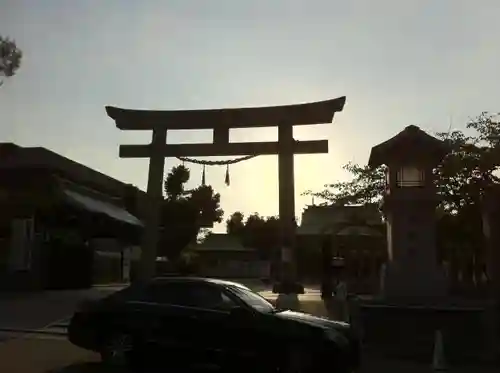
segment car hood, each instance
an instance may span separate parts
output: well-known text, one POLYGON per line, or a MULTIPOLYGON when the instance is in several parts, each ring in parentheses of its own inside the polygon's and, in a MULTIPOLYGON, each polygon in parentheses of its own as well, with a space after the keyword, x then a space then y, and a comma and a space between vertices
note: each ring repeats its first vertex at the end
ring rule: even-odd
POLYGON ((282 311, 275 313, 275 316, 282 319, 291 320, 322 328, 329 329, 346 330, 350 328, 350 324, 344 322, 331 320, 325 318, 319 317, 304 313, 292 311, 282 311))

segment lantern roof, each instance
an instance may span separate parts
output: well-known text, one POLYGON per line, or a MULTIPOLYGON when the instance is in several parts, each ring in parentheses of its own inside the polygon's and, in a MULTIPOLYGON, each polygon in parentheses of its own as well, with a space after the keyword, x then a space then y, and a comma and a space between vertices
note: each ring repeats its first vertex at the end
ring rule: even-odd
POLYGON ((448 148, 444 142, 430 135, 415 125, 410 125, 393 137, 384 142, 373 147, 370 154, 369 163, 369 167, 376 167, 383 164, 387 165, 396 163, 400 164, 411 163, 438 164, 448 152, 448 148))

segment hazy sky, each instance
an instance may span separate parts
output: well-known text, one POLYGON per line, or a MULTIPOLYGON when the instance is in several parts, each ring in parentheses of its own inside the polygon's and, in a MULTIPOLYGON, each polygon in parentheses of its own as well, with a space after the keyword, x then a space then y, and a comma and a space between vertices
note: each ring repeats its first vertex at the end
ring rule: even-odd
MULTIPOLYGON (((156 109, 186 109, 291 104, 347 96, 347 103, 342 113, 337 113, 333 124, 298 128, 294 132, 297 139, 330 139, 329 155, 296 156, 296 186, 297 216, 311 198, 299 196, 305 189, 321 189, 323 184, 347 177, 340 167, 350 160, 366 163, 371 146, 387 139, 409 124, 416 124, 427 130, 447 130, 451 117, 455 127, 462 127, 468 118, 481 112, 500 110, 500 2, 496 0, 411 0, 344 1, 326 0, 140 0, 0 0, 0 35, 13 37, 24 52, 23 64, 17 76, 7 81, 0 90, 0 142, 10 141, 25 146, 43 146, 121 180, 146 187, 147 160, 118 159, 118 145, 122 143, 146 143, 151 137, 145 133, 121 133, 104 111, 104 105, 156 109)), ((207 169, 207 179, 221 195, 226 215, 236 210, 272 215, 278 212, 276 156, 265 156, 231 167, 231 187, 224 187, 224 167, 207 169)), ((276 129, 233 130, 230 137, 235 140, 277 140, 276 129)), ((212 136, 208 131, 181 131, 169 134, 169 142, 209 142, 212 136)), ((193 165, 191 187, 201 182, 201 168, 193 165)), ((178 163, 168 160, 166 170, 178 163)))

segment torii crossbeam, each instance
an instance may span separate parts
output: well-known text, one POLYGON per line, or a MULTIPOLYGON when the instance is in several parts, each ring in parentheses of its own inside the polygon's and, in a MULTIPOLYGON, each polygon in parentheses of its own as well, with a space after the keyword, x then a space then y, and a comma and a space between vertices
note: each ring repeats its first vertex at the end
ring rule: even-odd
POLYGON ((150 158, 147 188, 148 203, 144 211, 145 231, 143 236, 140 275, 140 280, 146 280, 154 276, 158 239, 159 218, 161 205, 165 158, 170 157, 235 156, 277 154, 279 169, 279 214, 282 227, 282 237, 283 247, 291 248, 294 244, 295 230, 294 171, 294 154, 328 153, 328 140, 306 141, 295 141, 293 137, 293 125, 312 125, 332 122, 335 113, 343 110, 346 98, 340 97, 335 99, 303 104, 280 106, 200 110, 177 110, 171 111, 135 110, 106 106, 106 112, 115 122, 118 129, 125 130, 152 130, 152 142, 147 145, 121 145, 119 152, 121 158, 150 158), (256 127, 278 127, 278 142, 253 142, 233 143, 229 142, 229 129, 234 128, 253 128, 256 127), (166 144, 168 130, 185 130, 187 129, 213 129, 213 143, 193 144, 166 144))

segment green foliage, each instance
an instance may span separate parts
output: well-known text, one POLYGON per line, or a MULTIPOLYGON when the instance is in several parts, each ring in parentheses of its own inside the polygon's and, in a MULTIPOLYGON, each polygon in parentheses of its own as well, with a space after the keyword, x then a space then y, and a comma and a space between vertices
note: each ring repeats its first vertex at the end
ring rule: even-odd
POLYGON ((500 123, 498 119, 498 113, 492 114, 487 112, 483 112, 476 118, 472 120, 467 123, 467 128, 475 130, 477 134, 475 138, 476 144, 480 143, 490 148, 497 148, 497 150, 500 145, 500 123))
POLYGON ((232 214, 226 221, 226 232, 233 235, 242 236, 245 225, 244 220, 244 214, 238 211, 232 214))
POLYGON ((133 215, 140 218, 138 209, 139 205, 139 196, 141 192, 137 187, 131 184, 127 184, 124 189, 122 198, 122 202, 126 210, 133 215))
POLYGON ((185 193, 184 189, 185 185, 190 179, 190 171, 183 165, 179 165, 181 166, 174 167, 169 174, 168 174, 164 183, 164 188, 167 200, 171 200, 175 201, 182 197, 185 193))
MULTIPOLYGON (((15 41, 5 37, 0 36, 0 76, 7 77, 11 77, 15 75, 21 64, 22 56, 22 52, 17 46, 15 41)), ((4 83, 0 80, 0 86, 4 83)))
POLYGON ((184 249, 190 245, 195 243, 198 236, 204 227, 211 226, 216 222, 222 222, 223 211, 220 207, 220 195, 214 192, 213 187, 206 185, 187 191, 184 186, 189 180, 191 171, 182 165, 173 168, 167 176, 164 183, 166 197, 163 201, 161 215, 161 236, 159 250, 159 255, 168 257, 173 262, 178 261, 181 257, 184 249))
POLYGON ((437 133, 438 137, 448 142, 451 150, 436 170, 438 191, 443 201, 441 208, 445 211, 456 214, 462 211, 467 211, 480 203, 485 190, 493 185, 498 184, 500 180, 496 174, 500 160, 498 156, 499 144, 500 123, 495 116, 487 113, 483 113, 468 123, 466 128, 474 134, 468 137, 461 131, 453 131, 449 133, 437 133))
POLYGON ((266 217, 261 216, 257 213, 249 215, 246 220, 241 212, 236 211, 226 221, 226 230, 228 234, 234 235, 238 236, 245 247, 253 248, 259 251, 260 257, 264 259, 270 259, 273 255, 278 250, 281 245, 281 227, 279 217, 276 216, 266 217))
POLYGON ((242 239, 245 246, 252 247, 260 251, 262 257, 269 258, 275 248, 276 249, 280 247, 280 222, 278 217, 263 217, 256 213, 254 213, 247 218, 246 220, 242 239))
POLYGON ((220 194, 216 193, 210 185, 202 185, 190 192, 190 196, 188 198, 192 207, 195 211, 197 215, 197 220, 200 227, 211 226, 216 222, 218 223, 222 222, 223 215, 223 211, 220 207, 220 194))
POLYGON ((305 194, 321 198, 330 202, 343 205, 351 205, 377 202, 381 199, 385 186, 385 166, 372 169, 368 166, 362 166, 350 162, 342 168, 351 173, 353 177, 352 180, 345 182, 337 182, 325 185, 325 190, 318 192, 307 191, 305 194))

